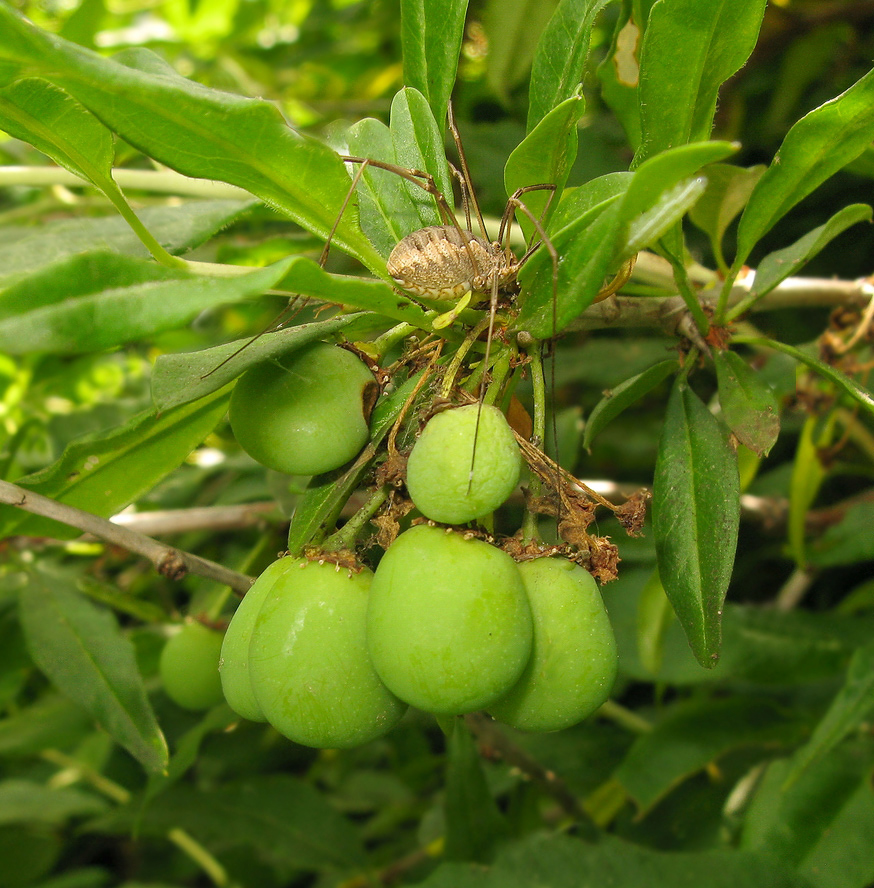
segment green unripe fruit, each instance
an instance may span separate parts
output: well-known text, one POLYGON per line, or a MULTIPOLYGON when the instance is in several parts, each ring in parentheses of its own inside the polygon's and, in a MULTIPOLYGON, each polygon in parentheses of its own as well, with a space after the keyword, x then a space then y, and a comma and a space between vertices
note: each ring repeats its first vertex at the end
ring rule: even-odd
POLYGON ((194 622, 186 624, 168 640, 163 649, 159 661, 159 673, 167 696, 181 707, 195 711, 204 710, 216 705, 223 700, 222 688, 218 668, 223 639, 223 635, 199 623, 194 622))
POLYGON ((355 574, 330 563, 321 564, 301 559, 288 559, 297 562, 274 582, 257 614, 249 650, 249 671, 256 700, 267 720, 281 733, 297 743, 318 748, 348 748, 367 742, 389 731, 407 709, 381 682, 370 663, 365 644, 365 622, 369 588, 373 574, 367 569, 355 574))
POLYGON ((293 558, 281 558, 266 568, 246 594, 236 610, 227 630, 222 647, 219 668, 222 688, 226 701, 237 714, 252 721, 267 721, 255 697, 249 672, 249 647, 256 618, 265 599, 276 581, 299 562, 293 558))
POLYGON ((482 541, 434 527, 416 526, 400 535, 382 557, 372 585, 367 617, 367 643, 373 665, 385 684, 401 699, 428 712, 453 715, 481 709, 505 693, 517 681, 530 655, 532 639, 531 613, 517 565, 506 553, 482 541))
POLYGON ((335 346, 321 343, 253 367, 238 380, 231 397, 229 412, 231 426, 241 447, 261 464, 286 474, 315 475, 338 468, 356 456, 367 441, 369 412, 376 390, 374 377, 364 363, 351 352, 335 346))
POLYGON ((542 558, 520 564, 519 569, 529 598, 534 620, 534 640, 531 658, 517 684, 502 698, 488 707, 491 715, 512 727, 532 731, 555 731, 574 725, 590 715, 607 700, 616 676, 618 660, 616 643, 611 625, 595 580, 580 566, 561 558, 542 558))
POLYGON ((421 513, 431 520, 451 524, 462 524, 489 514, 505 502, 518 482, 522 463, 521 453, 504 415, 495 407, 472 404, 438 413, 430 419, 413 448, 408 461, 406 483, 411 498, 421 513))

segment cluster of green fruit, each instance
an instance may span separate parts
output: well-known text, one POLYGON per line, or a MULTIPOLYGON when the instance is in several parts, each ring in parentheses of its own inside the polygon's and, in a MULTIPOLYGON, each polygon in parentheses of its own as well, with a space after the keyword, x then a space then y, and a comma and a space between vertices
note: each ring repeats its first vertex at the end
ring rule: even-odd
POLYGON ((499 548, 451 530, 421 524, 403 532, 388 549, 374 573, 365 567, 353 570, 331 562, 284 557, 269 567, 247 594, 229 625, 221 652, 221 679, 227 703, 243 718, 268 722, 293 741, 316 747, 352 747, 384 734, 401 718, 408 704, 436 714, 453 715, 484 709, 505 723, 524 730, 553 731, 578 723, 606 700, 616 673, 616 649, 610 624, 595 582, 582 568, 565 559, 543 558, 518 564, 499 548))
MULTIPOLYGON (((606 701, 615 677, 617 661, 614 636, 595 581, 581 567, 563 558, 539 558, 518 564, 506 552, 471 533, 419 523, 402 532, 386 550, 375 571, 330 555, 280 558, 259 577, 236 611, 221 646, 220 677, 225 699, 242 718, 268 722, 297 743, 318 747, 352 747, 384 734, 401 718, 408 704, 439 715, 454 715, 484 709, 506 724, 525 730, 554 731, 579 722, 606 701)), ((231 423, 240 444, 261 463, 290 474, 310 474, 338 468, 357 454, 368 439, 366 394, 374 379, 368 369, 350 350, 318 344, 248 371, 239 381, 231 401, 231 423)), ((499 409, 471 405, 439 412, 429 420, 408 457, 406 483, 412 502, 425 519, 458 526, 482 518, 502 505, 517 485, 523 461, 513 433, 499 409)))

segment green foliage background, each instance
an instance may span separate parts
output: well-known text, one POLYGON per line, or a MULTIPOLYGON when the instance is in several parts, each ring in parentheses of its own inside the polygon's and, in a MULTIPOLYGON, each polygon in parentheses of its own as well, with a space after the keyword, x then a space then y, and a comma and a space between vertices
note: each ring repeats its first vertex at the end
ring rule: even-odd
MULTIPOLYGON (((234 611, 231 589, 194 574, 175 584, 135 557, 47 518, 0 506, 0 886, 45 888, 417 884, 432 886, 708 885, 861 888, 874 883, 874 643, 871 344, 870 229, 874 125, 871 4, 796 0, 651 0, 475 3, 243 0, 14 5, 37 25, 27 26, 4 0, 0 12, 0 250, 0 461, 3 479, 106 518, 135 502, 137 526, 218 563, 255 576, 287 545, 302 544, 341 503, 332 485, 304 494, 306 480, 266 473, 238 449, 224 419, 232 370, 198 381, 242 340, 271 322, 291 291, 343 302, 357 311, 266 336, 246 354, 250 362, 338 333, 361 340, 398 321, 428 328, 424 309, 397 296, 383 278, 386 249, 435 209, 370 172, 354 210, 343 217, 326 273, 314 265, 350 180, 328 144, 372 157, 389 132, 362 118, 391 119, 401 163, 447 178, 440 140, 450 92, 483 212, 496 218, 517 186, 566 180, 548 232, 561 256, 554 396, 562 464, 581 477, 655 488, 652 524, 632 540, 609 518, 598 525, 620 545, 620 578, 603 589, 620 647, 620 679, 608 704, 592 720, 559 734, 521 735, 473 715, 444 734, 430 716, 413 712, 387 737, 351 752, 305 750, 219 706, 203 715, 181 711, 161 691, 156 662, 170 625, 192 615, 224 620, 234 611), (609 324, 589 305, 607 275, 643 247, 664 261, 641 261, 609 324), (688 321, 671 325, 657 310, 669 298, 688 321), (755 284, 739 296, 730 288, 755 267, 755 284), (647 34, 638 59, 629 22, 647 34)), ((552 338, 551 265, 539 254, 525 267, 516 328, 552 338)), ((398 398, 376 415, 374 441, 388 432, 398 398)))

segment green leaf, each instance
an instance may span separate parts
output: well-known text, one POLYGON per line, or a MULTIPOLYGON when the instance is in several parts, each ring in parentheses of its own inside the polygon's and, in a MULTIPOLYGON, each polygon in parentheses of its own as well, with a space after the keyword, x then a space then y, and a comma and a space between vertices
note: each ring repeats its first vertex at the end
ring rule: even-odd
POLYGON ((20 616, 31 655, 40 669, 61 692, 85 708, 105 730, 149 771, 161 771, 168 762, 167 746, 151 708, 137 668, 133 647, 121 632, 111 612, 94 606, 70 588, 61 577, 32 571, 27 587, 22 590, 20 598, 20 616))
POLYGON ((358 834, 352 823, 331 805, 326 796, 311 785, 284 773, 271 773, 223 784, 213 781, 207 786, 179 784, 151 801, 141 814, 128 807, 91 824, 91 828, 127 835, 135 823, 140 834, 164 839, 171 829, 183 829, 217 854, 236 848, 285 872, 300 870, 360 872, 367 864, 358 834))
POLYGON ((0 91, 0 126, 12 135, 30 143, 70 171, 85 178, 102 191, 118 210, 144 244, 159 261, 172 267, 178 264, 160 245, 136 216, 113 179, 111 168, 114 153, 111 133, 90 113, 64 92, 46 81, 35 78, 25 78, 0 91))
POLYGON ((767 0, 712 0, 704 4, 696 0, 664 0, 653 5, 645 30, 641 49, 639 96, 642 138, 633 166, 667 149, 691 142, 706 140, 710 137, 719 87, 744 64, 755 46, 767 0))
POLYGON ((71 818, 89 816, 101 813, 107 809, 108 805, 104 800, 94 795, 72 788, 51 788, 32 781, 19 779, 8 779, 0 782, 0 825, 7 825, 12 823, 35 822, 62 825, 71 818))
POLYGON ((461 719, 456 719, 448 740, 447 772, 444 807, 446 828, 445 853, 447 859, 486 862, 492 858, 496 844, 508 834, 508 824, 500 812, 492 795, 484 773, 477 746, 461 719))
MULTIPOLYGON (((417 89, 405 88, 397 93, 392 101, 390 125, 396 161, 402 168, 427 172, 433 177, 436 186, 451 207, 453 187, 445 152, 441 127, 438 123, 425 97, 417 89)), ((417 208, 419 218, 417 223, 412 223, 407 233, 432 225, 444 224, 436 203, 425 190, 410 182, 404 182, 413 206, 417 208)))
POLYGON ((616 22, 610 46, 604 59, 597 69, 597 74, 601 84, 602 97, 622 124, 629 147, 635 152, 639 149, 641 138, 640 114, 638 97, 640 72, 639 62, 644 22, 635 17, 640 14, 632 0, 623 0, 622 9, 616 22))
POLYGON ((524 81, 530 70, 538 40, 557 4, 557 0, 487 0, 482 16, 489 47, 486 59, 486 77, 489 87, 505 105, 510 103, 510 91, 524 81))
POLYGON ((815 346, 808 351, 779 341, 761 337, 743 336, 735 336, 733 342, 740 344, 748 344, 755 347, 762 347, 772 349, 788 355, 809 368, 834 384, 841 392, 857 402, 870 416, 874 417, 874 397, 854 380, 839 370, 825 363, 815 356, 815 346))
POLYGON ((812 230, 790 246, 766 255, 757 267, 753 285, 748 296, 732 309, 729 317, 736 317, 745 312, 761 298, 772 290, 788 277, 794 274, 815 256, 832 240, 848 228, 859 222, 871 220, 873 211, 871 207, 865 204, 854 204, 845 207, 833 216, 824 224, 812 230))
POLYGON ((736 455, 728 444, 724 430, 684 380, 678 378, 670 396, 655 469, 652 516, 660 577, 698 662, 707 669, 716 665, 720 653, 722 609, 732 570, 737 540, 740 506, 739 484, 736 455))
MULTIPOLYGON (((23 64, 68 92, 112 130, 149 156, 186 175, 229 182, 251 192, 323 239, 328 237, 349 189, 349 178, 339 157, 323 144, 290 129, 273 103, 217 91, 183 78, 158 57, 145 50, 136 50, 108 59, 38 29, 5 4, 0 6, 0 59, 23 64)), ((335 243, 371 268, 380 268, 381 260, 359 229, 352 209, 343 214, 334 235, 335 243)))
POLYGON ((737 270, 745 263, 755 245, 789 210, 826 180, 861 154, 874 138, 874 70, 839 96, 808 113, 791 128, 769 167, 755 186, 739 223, 737 251, 733 267, 737 270))
POLYGON ((81 742, 93 728, 92 722, 85 710, 65 697, 54 694, 46 694, 27 707, 0 719, 0 752, 9 757, 22 756, 33 756, 48 748, 66 750, 81 742))
POLYGON ((805 541, 807 513, 814 501, 827 475, 827 470, 818 452, 831 444, 835 429, 836 413, 832 411, 823 419, 810 414, 806 419, 800 435, 792 468, 789 496, 788 539, 791 552, 798 566, 806 566, 807 558, 805 541))
POLYGON ((266 268, 231 277, 207 277, 169 270, 145 261, 106 254, 86 254, 54 265, 14 286, 0 297, 0 348, 8 353, 49 352, 72 354, 105 349, 140 339, 157 332, 182 326, 207 308, 263 293, 282 279, 292 261, 287 259, 266 268))
MULTIPOLYGON (((553 267, 546 249, 539 250, 524 267, 519 277, 524 292, 519 301, 520 311, 515 326, 539 339, 551 338, 593 302, 609 274, 614 273, 642 241, 644 231, 654 237, 688 207, 688 195, 674 193, 674 188, 694 176, 701 167, 724 158, 736 150, 736 146, 725 142, 706 142, 681 146, 644 162, 629 179, 612 177, 607 186, 617 189, 619 196, 590 208, 584 215, 566 224, 567 212, 563 202, 550 229, 550 238, 560 257, 557 289, 558 301, 554 306, 553 267)), ((594 191, 603 194, 601 186, 594 191)), ((697 189, 693 186, 692 200, 697 189)))
POLYGON ((675 616, 656 569, 641 590, 638 605, 637 636, 637 649, 640 661, 644 668, 653 675, 657 675, 660 671, 664 656, 666 633, 675 620, 675 616))
POLYGON ((159 411, 169 410, 202 398, 222 388, 252 366, 297 350, 311 343, 326 339, 353 323, 359 315, 341 315, 329 320, 294 326, 276 332, 266 333, 255 339, 240 340, 196 352, 159 356, 155 364, 151 380, 153 402, 159 411))
MULTIPOLYGON (((83 437, 70 444, 59 459, 46 469, 17 480, 22 487, 103 517, 112 516, 150 490, 163 478, 179 466, 213 429, 227 410, 230 392, 223 390, 197 402, 158 414, 150 412, 139 414, 120 428, 83 437)), ((10 506, 2 506, 0 510, 0 537, 16 534, 66 539, 76 536, 80 532, 52 520, 23 512, 10 506)))
POLYGON ((806 726, 801 720, 773 702, 749 696, 736 696, 723 699, 685 702, 672 707, 650 732, 640 735, 613 776, 618 780, 637 804, 639 816, 645 815, 678 785, 727 753, 746 747, 792 747, 802 735, 806 726))
POLYGON ((527 131, 532 132, 539 122, 554 108, 577 93, 583 78, 590 45, 592 26, 598 14, 610 0, 562 0, 542 34, 535 52, 530 83, 527 131))
POLYGON ((870 773, 874 762, 874 751, 869 744, 842 744, 822 759, 816 767, 805 771, 796 782, 787 787, 786 780, 790 766, 788 761, 773 761, 759 785, 746 814, 741 841, 741 849, 761 851, 782 864, 791 867, 820 888, 837 888, 868 885, 874 877, 874 858, 867 852, 874 844, 874 807, 871 803, 870 773))
MULTIPOLYGON (((519 188, 550 183, 556 186, 555 191, 535 190, 520 196, 526 207, 545 227, 549 216, 541 217, 548 203, 552 210, 556 207, 571 168, 576 157, 579 139, 576 124, 586 108, 582 96, 574 96, 559 105, 546 115, 512 152, 505 165, 504 180, 507 196, 513 195, 519 188)), ((529 241, 535 229, 527 214, 518 211, 517 218, 526 237, 529 241)))
POLYGON ((493 866, 485 867, 480 864, 444 863, 419 884, 420 888, 562 888, 641 888, 648 885, 654 888, 795 888, 811 888, 813 883, 760 854, 730 850, 667 852, 646 847, 608 835, 593 845, 562 833, 550 834, 540 832, 520 839, 503 847, 493 866))
POLYGON ((429 103, 435 119, 440 122, 441 132, 446 118, 448 105, 456 77, 456 72, 461 49, 468 0, 401 0, 401 35, 403 51, 403 72, 405 85, 418 90, 429 103))
MULTIPOLYGON (((54 263, 78 254, 109 251, 139 258, 147 257, 148 253, 123 219, 113 216, 104 218, 82 218, 42 221, 39 226, 4 226, 0 253, 0 286, 9 286, 54 263)), ((256 201, 216 200, 212 201, 190 201, 178 206, 147 207, 138 211, 140 220, 169 252, 179 253, 200 245, 220 230, 235 221, 255 205, 256 201)))
POLYGON ((587 420, 583 440, 583 447, 589 452, 593 440, 608 424, 630 406, 635 403, 657 386, 679 367, 675 360, 666 360, 652 366, 637 375, 630 378, 604 394, 604 396, 593 409, 587 420))
POLYGON ((776 441, 780 430, 780 405, 774 392, 739 354, 729 350, 715 351, 713 358, 718 380, 719 397, 723 419, 741 443, 759 455, 767 455, 776 441))
POLYGON ((808 543, 807 556, 810 563, 818 567, 832 567, 842 565, 852 565, 861 562, 874 560, 874 536, 870 532, 874 518, 874 504, 866 501, 851 504, 839 522, 829 525, 819 536, 808 543))
POLYGON ((722 247, 723 238, 728 227, 745 206, 756 184, 767 168, 763 165, 745 168, 724 164, 713 164, 708 167, 707 174, 708 183, 705 192, 690 211, 689 216, 691 221, 708 234, 714 253, 718 258, 720 265, 724 266, 722 247))
POLYGON ((863 727, 866 718, 874 707, 874 643, 869 643, 854 653, 847 672, 845 683, 833 700, 831 706, 817 725, 808 742, 796 752, 790 761, 788 772, 785 776, 784 789, 796 782, 802 775, 829 753, 849 734, 863 727))

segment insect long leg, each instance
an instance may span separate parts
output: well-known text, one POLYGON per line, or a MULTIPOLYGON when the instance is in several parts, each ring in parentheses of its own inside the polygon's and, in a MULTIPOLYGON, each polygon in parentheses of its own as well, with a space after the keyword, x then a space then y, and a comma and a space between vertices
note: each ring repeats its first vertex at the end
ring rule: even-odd
MULTIPOLYGON (((483 217, 473 188, 469 170, 461 139, 460 134, 455 123, 453 111, 451 102, 450 101, 447 111, 448 124, 455 143, 458 154, 466 189, 470 197, 481 231, 483 237, 487 240, 489 239, 483 217)), ((468 226, 470 230, 469 222, 468 226)))

